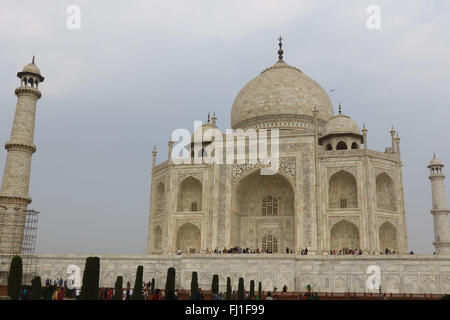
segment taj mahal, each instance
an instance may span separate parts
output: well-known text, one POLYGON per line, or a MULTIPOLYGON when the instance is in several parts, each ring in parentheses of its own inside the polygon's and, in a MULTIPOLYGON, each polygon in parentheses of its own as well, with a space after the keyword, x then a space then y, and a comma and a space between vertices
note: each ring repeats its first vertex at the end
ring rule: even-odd
MULTIPOLYGON (((210 286, 212 274, 219 274, 221 286, 225 285, 227 276, 231 276, 234 287, 240 277, 262 282, 264 291, 287 285, 294 290, 302 291, 308 283, 321 292, 367 291, 368 266, 380 267, 383 286, 387 292, 428 293, 450 293, 450 231, 444 185, 443 165, 435 156, 428 165, 432 196, 431 213, 434 218, 435 254, 413 255, 408 253, 400 142, 399 134, 393 129, 388 133, 392 142, 383 150, 370 150, 370 138, 365 125, 359 126, 345 111, 345 105, 334 108, 327 93, 320 85, 297 68, 286 63, 280 37, 277 61, 245 85, 237 95, 231 108, 231 126, 233 130, 260 132, 264 130, 278 130, 278 171, 262 175, 262 170, 268 167, 267 163, 249 161, 249 146, 245 148, 245 162, 213 163, 202 161, 215 143, 215 138, 204 134, 211 129, 225 141, 240 139, 233 133, 221 132, 218 127, 219 120, 214 114, 193 133, 202 138, 183 146, 197 161, 178 163, 174 152, 176 143, 170 139, 167 160, 158 163, 156 147, 153 151, 147 253, 143 255, 98 255, 101 260, 101 285, 112 286, 117 275, 122 275, 125 281, 133 281, 137 265, 144 265, 144 278, 155 277, 158 286, 163 287, 168 266, 177 269, 176 281, 178 288, 188 288, 192 271, 198 271, 200 286, 210 286), (223 254, 223 249, 245 248, 261 254, 223 254), (349 249, 358 250, 360 255, 345 254, 349 249), (385 255, 386 249, 395 254, 385 255), (308 255, 300 254, 306 248, 308 255), (215 250, 220 253, 204 254, 215 250)), ((0 243, 1 255, 20 254, 22 246, 11 240, 23 237, 23 228, 7 227, 13 210, 22 211, 21 220, 25 224, 25 211, 30 203, 29 192, 31 158, 37 147, 33 144, 36 104, 41 94, 38 87, 45 80, 34 61, 17 74, 21 85, 15 90, 18 100, 10 139, 5 146, 8 154, 0 192, 0 211, 3 215, 0 243)), ((66 277, 68 265, 78 265, 83 268, 86 255, 37 254, 37 274, 44 278, 66 277)))
MULTIPOLYGON (((283 60, 281 42, 279 61, 244 86, 235 99, 231 111, 231 124, 233 129, 279 129, 280 167, 276 175, 260 175, 261 165, 246 163, 225 165, 193 164, 172 164, 170 160, 153 167, 148 247, 148 254, 167 254, 179 249, 183 252, 198 253, 202 250, 228 247, 257 248, 264 251, 268 248, 273 252, 298 252, 302 248, 308 248, 309 252, 321 255, 333 249, 358 248, 369 254, 378 254, 387 248, 400 253, 407 253, 405 217, 400 151, 400 139, 394 130, 390 131, 393 144, 381 152, 368 149, 367 129, 362 129, 347 115, 343 114, 340 107, 336 115, 326 91, 312 79, 283 60)), ((204 132, 210 128, 217 128, 215 116, 201 127, 204 132)), ((202 140, 204 148, 212 141, 202 140)))

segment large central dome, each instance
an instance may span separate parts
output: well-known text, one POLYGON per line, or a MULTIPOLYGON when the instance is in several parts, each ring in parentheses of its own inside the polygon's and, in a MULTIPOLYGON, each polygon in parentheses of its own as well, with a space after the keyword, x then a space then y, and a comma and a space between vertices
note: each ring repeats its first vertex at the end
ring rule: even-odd
POLYGON ((289 65, 280 59, 276 64, 265 70, 258 76, 245 85, 236 97, 232 107, 231 118, 231 124, 232 128, 245 128, 249 127, 262 128, 278 127, 282 128, 299 127, 305 126, 305 123, 309 123, 313 116, 313 110, 317 108, 317 117, 325 121, 334 116, 332 104, 325 90, 316 82, 304 74, 298 69, 289 65))

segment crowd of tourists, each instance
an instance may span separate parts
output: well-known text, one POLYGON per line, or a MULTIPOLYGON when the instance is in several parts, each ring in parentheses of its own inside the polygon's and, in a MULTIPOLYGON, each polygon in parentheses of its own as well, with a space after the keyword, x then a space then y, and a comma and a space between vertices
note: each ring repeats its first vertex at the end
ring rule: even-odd
POLYGON ((361 249, 357 249, 345 248, 338 251, 336 250, 330 250, 329 254, 332 255, 336 256, 337 255, 362 255, 363 251, 361 249))
POLYGON ((301 249, 300 254, 301 255, 308 255, 308 250, 306 247, 305 249, 301 249))
MULTIPOLYGON (((389 249, 387 247, 384 252, 384 254, 388 255, 397 254, 395 250, 390 251, 392 250, 389 249)), ((383 254, 383 252, 380 252, 380 254, 383 254)))
POLYGON ((53 283, 51 279, 46 279, 45 282, 45 286, 47 287, 51 285, 56 286, 54 287, 59 287, 66 286, 66 281, 65 281, 61 278, 55 278, 57 279, 53 281, 53 283))
MULTIPOLYGON (((156 289, 152 294, 151 281, 147 283, 143 282, 142 287, 142 295, 144 300, 164 300, 164 290, 156 289)), ((112 300, 116 293, 114 288, 104 288, 100 294, 100 300, 112 300)), ((121 300, 132 300, 133 293, 133 289, 131 287, 130 282, 127 282, 126 288, 122 290, 121 296, 121 300)), ((174 299, 178 299, 178 290, 175 290, 174 295, 174 299)))
MULTIPOLYGON (((66 285, 66 281, 59 279, 52 281, 48 278, 43 289, 43 299, 59 300, 72 299, 77 300, 81 298, 81 288, 69 289, 66 285), (44 292, 48 290, 48 294, 44 292)), ((184 292, 182 299, 203 300, 239 300, 239 295, 237 291, 233 290, 228 298, 224 292, 204 292, 199 287, 197 291, 192 297, 184 292)), ((116 296, 115 288, 103 288, 99 290, 99 300, 133 300, 133 289, 128 281, 126 286, 122 291, 120 295, 116 296)), ((276 286, 272 291, 267 292, 261 297, 259 294, 248 291, 244 291, 243 296, 243 300, 271 300, 282 299, 283 294, 288 293, 288 288, 285 284, 282 289, 282 293, 277 292, 276 286)), ((164 290, 152 288, 152 282, 142 282, 142 296, 144 300, 164 300, 169 298, 165 294, 164 290)), ((309 285, 307 288, 308 291, 303 294, 299 294, 298 298, 301 300, 319 299, 318 294, 313 292, 309 285)), ((29 300, 29 289, 23 288, 19 299, 24 300, 29 300)), ((175 291, 169 300, 176 300, 180 299, 180 294, 178 290, 175 291)))
MULTIPOLYGON (((266 248, 265 250, 257 248, 255 249, 236 247, 219 249, 218 246, 215 250, 211 250, 208 248, 205 249, 200 251, 200 254, 267 254, 278 253, 269 248, 266 248)), ((288 254, 294 254, 294 251, 288 248, 286 248, 285 253, 288 254)), ((182 255, 183 251, 179 248, 176 253, 178 255, 182 255)), ((301 249, 302 255, 307 253, 308 249, 301 249)))
MULTIPOLYGON (((364 252, 360 249, 344 248, 345 249, 337 250, 331 250, 329 251, 329 255, 334 255, 332 256, 341 255, 362 255, 363 253, 364 252)), ((392 255, 397 254, 399 253, 394 250, 391 250, 387 248, 385 250, 380 252, 380 255, 386 254, 387 255, 392 255)), ((414 253, 412 250, 408 253, 411 255, 415 254, 414 253)), ((375 255, 375 252, 373 252, 373 255, 375 255)))
MULTIPOLYGON (((238 247, 218 249, 218 247, 212 251, 208 248, 200 251, 200 254, 269 254, 276 253, 278 254, 281 253, 277 251, 273 252, 271 248, 266 248, 265 250, 245 248, 238 247)), ((334 255, 332 256, 341 255, 353 255, 357 256, 363 254, 363 250, 359 248, 342 248, 344 249, 337 250, 333 249, 329 251, 329 255, 334 255)), ((393 250, 386 248, 385 250, 380 252, 379 254, 394 255, 399 253, 393 250)), ((305 249, 300 249, 298 253, 301 255, 308 255, 308 248, 303 248, 305 249)), ((285 253, 288 254, 294 254, 294 251, 292 249, 286 248, 285 253)), ((179 248, 176 252, 177 255, 182 255, 183 251, 179 248)), ((411 250, 408 254, 412 255, 415 253, 411 250)), ((371 254, 376 255, 375 251, 371 254)))

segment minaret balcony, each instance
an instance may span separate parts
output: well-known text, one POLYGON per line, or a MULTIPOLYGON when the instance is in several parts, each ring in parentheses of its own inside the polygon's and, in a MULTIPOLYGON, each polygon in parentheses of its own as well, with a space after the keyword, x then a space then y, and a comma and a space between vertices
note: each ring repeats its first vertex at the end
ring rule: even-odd
POLYGON ((41 92, 37 89, 32 87, 26 86, 22 86, 15 89, 15 94, 18 96, 24 94, 30 94, 38 97, 38 99, 41 98, 41 92))
POLYGON ((9 151, 12 150, 24 151, 28 152, 33 153, 36 151, 36 146, 34 145, 20 144, 22 143, 7 142, 5 145, 5 149, 9 151))

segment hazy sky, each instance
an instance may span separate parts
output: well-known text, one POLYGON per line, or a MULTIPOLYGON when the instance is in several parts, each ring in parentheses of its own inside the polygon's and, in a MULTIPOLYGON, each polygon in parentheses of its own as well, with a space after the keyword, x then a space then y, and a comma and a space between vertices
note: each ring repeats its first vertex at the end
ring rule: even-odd
MULTIPOLYGON (((37 152, 33 155, 31 185, 32 208, 40 211, 37 251, 41 253, 146 253, 152 150, 154 144, 158 149, 158 163, 167 159, 167 143, 173 128, 192 128, 194 120, 206 120, 208 110, 216 112, 219 127, 224 130, 230 126, 230 111, 234 98, 242 87, 263 70, 276 62, 277 39, 280 34, 284 37, 284 61, 299 68, 322 85, 325 90, 336 89, 330 96, 336 110, 338 101, 342 103, 343 111, 368 129, 368 148, 383 151, 390 143, 389 131, 392 124, 400 133, 409 246, 414 252, 433 252, 433 222, 431 213, 431 190, 426 167, 434 152, 450 168, 450 156, 448 127, 450 112, 450 1, 302 1, 298 0, 156 1, 32 1, 2 0, 0 6, 0 143, 8 141, 16 103, 14 90, 20 83, 15 74, 36 55, 36 62, 46 79, 40 86, 43 95, 38 103, 36 123, 37 152), (66 23, 68 6, 73 4, 81 7, 81 30, 68 30, 66 23), (369 30, 366 25, 368 5, 378 5, 381 9, 381 30, 369 30)), ((0 169, 2 173, 7 153, 3 148, 0 154, 0 169)))

